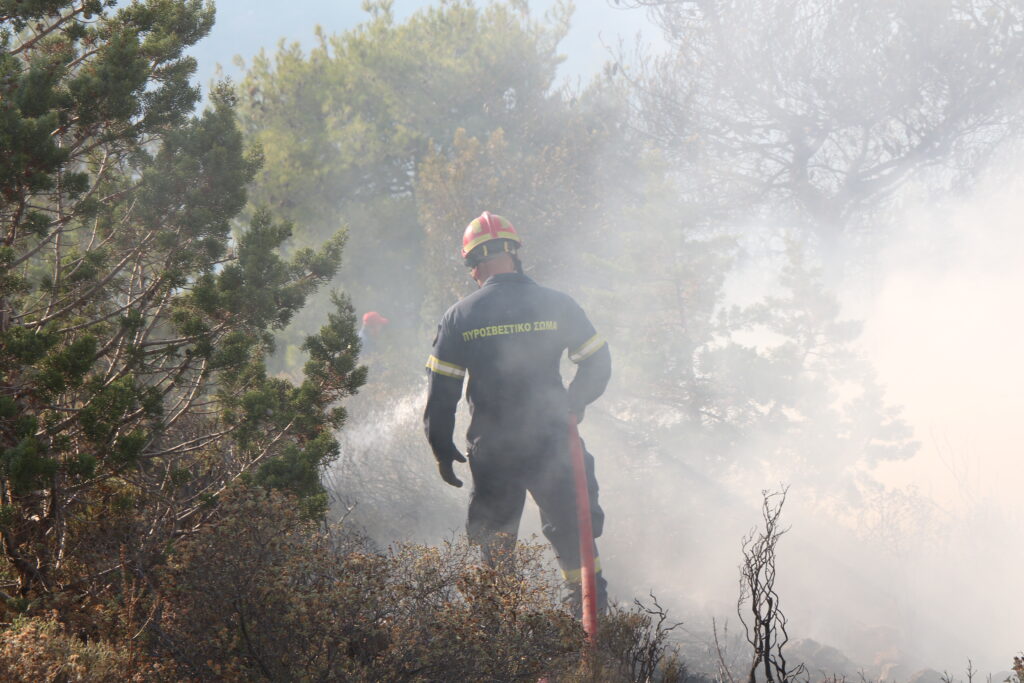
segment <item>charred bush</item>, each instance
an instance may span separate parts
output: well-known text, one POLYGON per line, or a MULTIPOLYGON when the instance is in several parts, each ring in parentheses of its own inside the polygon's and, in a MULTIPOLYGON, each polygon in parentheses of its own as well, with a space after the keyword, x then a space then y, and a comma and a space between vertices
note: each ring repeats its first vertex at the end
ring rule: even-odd
POLYGON ((807 678, 803 664, 793 667, 787 663, 783 650, 789 639, 787 620, 780 607, 780 598, 775 588, 776 570, 776 547, 781 537, 788 530, 779 523, 788 488, 776 492, 763 491, 762 512, 763 529, 753 531, 743 539, 743 563, 740 568, 740 593, 737 610, 753 652, 748 679, 749 683, 755 683, 759 670, 767 682, 778 681, 782 683, 807 678))
POLYGON ((682 622, 670 622, 667 612, 652 593, 651 598, 653 604, 649 606, 636 599, 631 609, 613 607, 607 617, 601 624, 597 645, 600 680, 612 680, 642 683, 653 681, 665 683, 695 683, 703 679, 688 672, 671 640, 672 633, 682 622))

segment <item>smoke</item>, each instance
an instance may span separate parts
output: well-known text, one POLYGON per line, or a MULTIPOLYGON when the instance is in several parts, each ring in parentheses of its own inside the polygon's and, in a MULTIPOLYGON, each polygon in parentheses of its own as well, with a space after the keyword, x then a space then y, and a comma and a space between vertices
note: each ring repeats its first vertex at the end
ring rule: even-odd
MULTIPOLYGON (((821 654, 808 639, 839 648, 828 672, 905 680, 924 667, 961 674, 970 658, 982 673, 1004 671, 1022 645, 1012 603, 1022 561, 1020 496, 1024 364, 1018 351, 1024 325, 1017 311, 1024 286, 1024 238, 1018 224, 1024 201, 1024 172, 995 168, 969 196, 937 202, 906 196, 902 210, 883 223, 898 226, 885 234, 866 282, 842 284, 843 316, 865 323, 857 346, 884 389, 884 401, 901 407, 920 449, 912 459, 885 461, 852 474, 843 485, 858 490, 854 498, 831 490, 810 470, 832 454, 807 450, 793 459, 810 463, 807 471, 773 462, 778 436, 753 432, 725 453, 738 464, 709 469, 703 442, 682 425, 676 404, 634 393, 629 372, 642 365, 628 311, 607 310, 593 292, 608 288, 603 272, 587 260, 547 281, 579 299, 611 339, 617 375, 605 397, 589 410, 581 431, 595 457, 606 523, 599 547, 612 598, 627 604, 652 592, 684 622, 686 651, 699 670, 712 638, 712 618, 735 634, 741 540, 759 521, 761 491, 792 483, 782 520, 790 529, 779 545, 779 591, 796 652, 821 654)), ((425 390, 421 381, 388 381, 390 369, 420 367, 429 350, 429 339, 407 339, 395 344, 373 372, 367 388, 350 402, 351 421, 339 435, 344 453, 332 475, 341 510, 383 544, 398 539, 432 542, 462 530, 471 479, 465 466, 456 467, 468 486, 457 491, 440 482, 420 425, 425 390)), ((763 258, 746 245, 736 250, 725 290, 728 303, 751 303, 778 289, 780 262, 773 234, 752 237, 770 244, 763 258)), ((540 536, 539 514, 530 501, 519 536, 540 536)), ((408 309, 408 301, 363 301, 384 312, 408 309)), ((667 253, 649 249, 645 266, 656 267, 667 253)), ((609 258, 630 253, 609 236, 609 258)), ((529 242, 531 226, 517 223, 529 242)), ((638 236, 624 229, 623 241, 638 236)))
MULTIPOLYGON (((1024 239, 1019 229, 1024 173, 1003 167, 990 170, 971 195, 941 202, 906 203, 867 283, 851 283, 844 292, 845 310, 865 321, 859 347, 879 377, 887 401, 900 406, 921 447, 914 458, 883 462, 867 472, 856 505, 823 504, 821 485, 808 476, 792 487, 783 518, 791 528, 779 546, 779 590, 794 641, 810 638, 839 648, 851 677, 859 672, 900 680, 925 667, 962 676, 969 658, 981 673, 1005 671, 1021 644, 1017 615, 1009 608, 1024 558, 1020 540, 1024 525, 1019 500, 1024 463, 1021 457, 1024 363, 1018 350, 1024 326, 1017 312, 1024 287, 1024 239)), ((654 590, 686 619, 696 642, 708 643, 712 617, 734 621, 741 536, 758 522, 759 489, 779 486, 761 473, 712 478, 672 461, 673 452, 687 463, 687 440, 672 441, 670 430, 660 430, 640 453, 621 424, 592 441, 609 518, 603 549, 613 587, 629 597, 654 590)), ((773 277, 766 261, 738 275, 762 290, 773 277)), ((743 448, 754 453, 770 446, 756 438, 743 448)), ((734 297, 750 296, 750 288, 740 285, 734 297)))
MULTIPOLYGON (((1024 365, 1019 349, 1024 327, 1018 312, 1024 285, 1024 239, 1018 225, 1023 206, 1024 170, 1002 164, 989 170, 971 195, 958 200, 914 205, 906 211, 904 227, 883 253, 879 289, 867 313, 863 346, 888 388, 889 397, 902 405, 922 446, 917 456, 907 461, 882 465, 875 473, 881 483, 903 490, 918 489, 947 519, 935 546, 917 542, 917 551, 906 558, 905 567, 912 584, 905 601, 923 623, 918 635, 929 633, 924 624, 941 625, 948 638, 919 644, 936 661, 950 667, 970 656, 992 668, 1006 669, 1010 655, 1020 650, 1022 629, 1006 603, 1018 582, 1024 552, 1019 541, 1024 524, 1020 501, 1024 462, 1021 457, 1024 365)), ((916 539, 906 538, 907 548, 914 548, 916 539)))
MULTIPOLYGON (((1023 560, 1019 540, 1024 529, 1017 499, 1024 461, 1020 458, 1022 361, 1017 352, 1022 329, 1016 298, 1024 289, 1024 275, 1017 271, 1024 241, 1016 227, 1024 175, 993 171, 971 196, 937 205, 909 204, 894 223, 899 226, 882 251, 869 286, 851 285, 844 294, 845 310, 865 321, 859 345, 885 389, 886 401, 900 405, 922 448, 909 460, 884 462, 865 474, 856 505, 829 496, 813 475, 777 468, 711 474, 704 469, 699 444, 682 428, 674 407, 633 397, 622 370, 630 366, 631 345, 620 334, 611 347, 620 373, 604 398, 589 410, 581 431, 595 457, 607 523, 599 547, 612 598, 627 604, 652 592, 685 624, 681 637, 692 666, 710 668, 711 623, 728 623, 733 657, 742 652, 736 613, 741 538, 758 523, 761 490, 792 482, 782 521, 791 528, 779 545, 779 592, 790 623, 794 652, 853 677, 859 673, 903 681, 924 667, 961 674, 970 658, 982 673, 1003 671, 1021 646, 1010 601, 1023 560), (838 648, 827 657, 809 639, 838 648)), ((389 367, 373 367, 369 386, 350 403, 351 421, 341 433, 343 456, 334 475, 340 498, 356 505, 349 517, 383 543, 400 539, 430 542, 461 532, 471 479, 464 465, 459 469, 468 487, 456 490, 441 484, 421 431, 424 384, 388 383, 389 367)), ((771 259, 739 269, 731 297, 752 297, 747 282, 763 292, 778 275, 771 259)), ((385 363, 418 367, 429 350, 428 339, 387 355, 385 363)), ((583 269, 562 275, 564 288, 583 301, 595 275, 583 269)), ((739 463, 775 447, 770 435, 754 436, 732 453, 739 463)), ((520 538, 541 538, 538 511, 530 501, 521 526, 520 538)), ((463 406, 456 441, 460 445, 467 412, 463 406)))
POLYGON ((454 489, 441 483, 429 448, 423 436, 421 418, 426 395, 423 382, 412 385, 373 381, 376 373, 386 374, 382 359, 370 357, 370 381, 361 392, 348 403, 349 423, 338 435, 342 455, 327 473, 326 484, 332 495, 332 513, 382 545, 395 541, 432 543, 460 532, 464 520, 468 489, 454 489))
POLYGON ((864 347, 888 385, 890 396, 904 406, 924 445, 918 458, 881 469, 878 476, 893 483, 915 483, 929 496, 957 509, 987 500, 1013 501, 1024 467, 1019 455, 1024 429, 1019 417, 1024 404, 1019 388, 1024 377, 1024 359, 1018 350, 1024 333, 1024 321, 1016 312, 1024 286, 1024 239, 1018 219, 1023 208, 1024 173, 1001 168, 990 171, 972 196, 958 202, 919 206, 907 212, 905 229, 883 254, 883 273, 877 295, 865 318, 864 347))

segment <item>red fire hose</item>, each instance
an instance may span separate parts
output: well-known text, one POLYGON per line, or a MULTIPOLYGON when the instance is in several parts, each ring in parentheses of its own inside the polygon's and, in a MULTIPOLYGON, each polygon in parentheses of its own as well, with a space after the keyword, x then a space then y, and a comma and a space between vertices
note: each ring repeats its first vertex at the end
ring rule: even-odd
POLYGON ((594 543, 588 485, 583 450, 577 427, 577 416, 571 415, 569 431, 570 448, 575 478, 581 566, 582 609, 583 625, 589 641, 593 643, 596 639, 598 626, 597 613, 597 600, 594 543))

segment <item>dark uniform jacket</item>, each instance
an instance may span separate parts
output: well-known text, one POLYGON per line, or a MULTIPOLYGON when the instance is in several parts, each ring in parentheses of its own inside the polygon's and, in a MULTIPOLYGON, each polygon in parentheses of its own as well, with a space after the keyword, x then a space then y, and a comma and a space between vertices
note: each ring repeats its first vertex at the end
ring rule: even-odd
POLYGON ((457 451, 452 439, 457 404, 462 392, 463 378, 469 377, 466 394, 472 417, 467 437, 471 449, 482 440, 514 447, 546 440, 553 433, 564 433, 570 413, 581 414, 584 407, 602 394, 610 377, 610 356, 606 342, 598 335, 580 306, 568 295, 540 286, 522 274, 508 273, 491 276, 479 290, 452 306, 442 318, 427 367, 429 371, 429 393, 424 419, 427 437, 437 459, 446 461, 457 451), (567 390, 560 375, 560 361, 564 351, 579 367, 567 390))

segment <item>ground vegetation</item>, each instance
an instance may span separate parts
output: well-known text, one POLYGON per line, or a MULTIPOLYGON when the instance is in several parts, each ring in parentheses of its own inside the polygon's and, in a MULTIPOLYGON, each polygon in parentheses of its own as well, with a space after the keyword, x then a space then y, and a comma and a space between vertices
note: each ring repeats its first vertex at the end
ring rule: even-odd
MULTIPOLYGON (((572 15, 567 2, 540 19, 522 2, 444 2, 398 21, 390 2, 368 1, 366 22, 305 49, 285 43, 253 60, 239 84, 217 84, 202 104, 187 49, 211 30, 214 6, 197 0, 0 2, 0 635, 0 675, 15 680, 695 680, 678 659, 670 617, 657 601, 611 611, 595 651, 558 603, 557 588, 538 549, 524 546, 509 572, 489 571, 463 542, 390 545, 404 534, 431 536, 430 519, 460 509, 439 487, 417 424, 423 360, 442 309, 472 288, 457 255, 462 225, 485 208, 511 217, 523 233, 528 274, 577 296, 612 343, 619 380, 606 405, 587 416, 645 455, 620 465, 628 481, 672 466, 733 487, 777 475, 838 506, 863 503, 871 465, 913 454, 909 430, 854 347, 860 327, 844 319, 834 289, 849 249, 883 228, 876 211, 913 187, 946 194, 968 186, 989 157, 1020 131, 1021 14, 1006 3, 952 0, 929 12, 923 3, 660 2, 641 0, 667 34, 668 53, 632 65, 616 60, 594 82, 570 87, 558 81, 559 45, 572 15), (364 350, 357 335, 357 310, 388 315, 393 326, 364 350), (743 285, 751 258, 771 265, 771 281, 743 285), (821 37, 845 29, 826 55, 821 37), (687 443, 685 453, 646 444, 687 443), (725 31, 741 16, 749 31, 725 31), (888 97, 868 97, 882 81, 888 97)), ((786 680, 773 579, 779 510, 765 503, 766 534, 749 540, 744 567, 765 670, 786 680)), ((622 528, 649 526, 649 513, 617 511, 622 528)))

